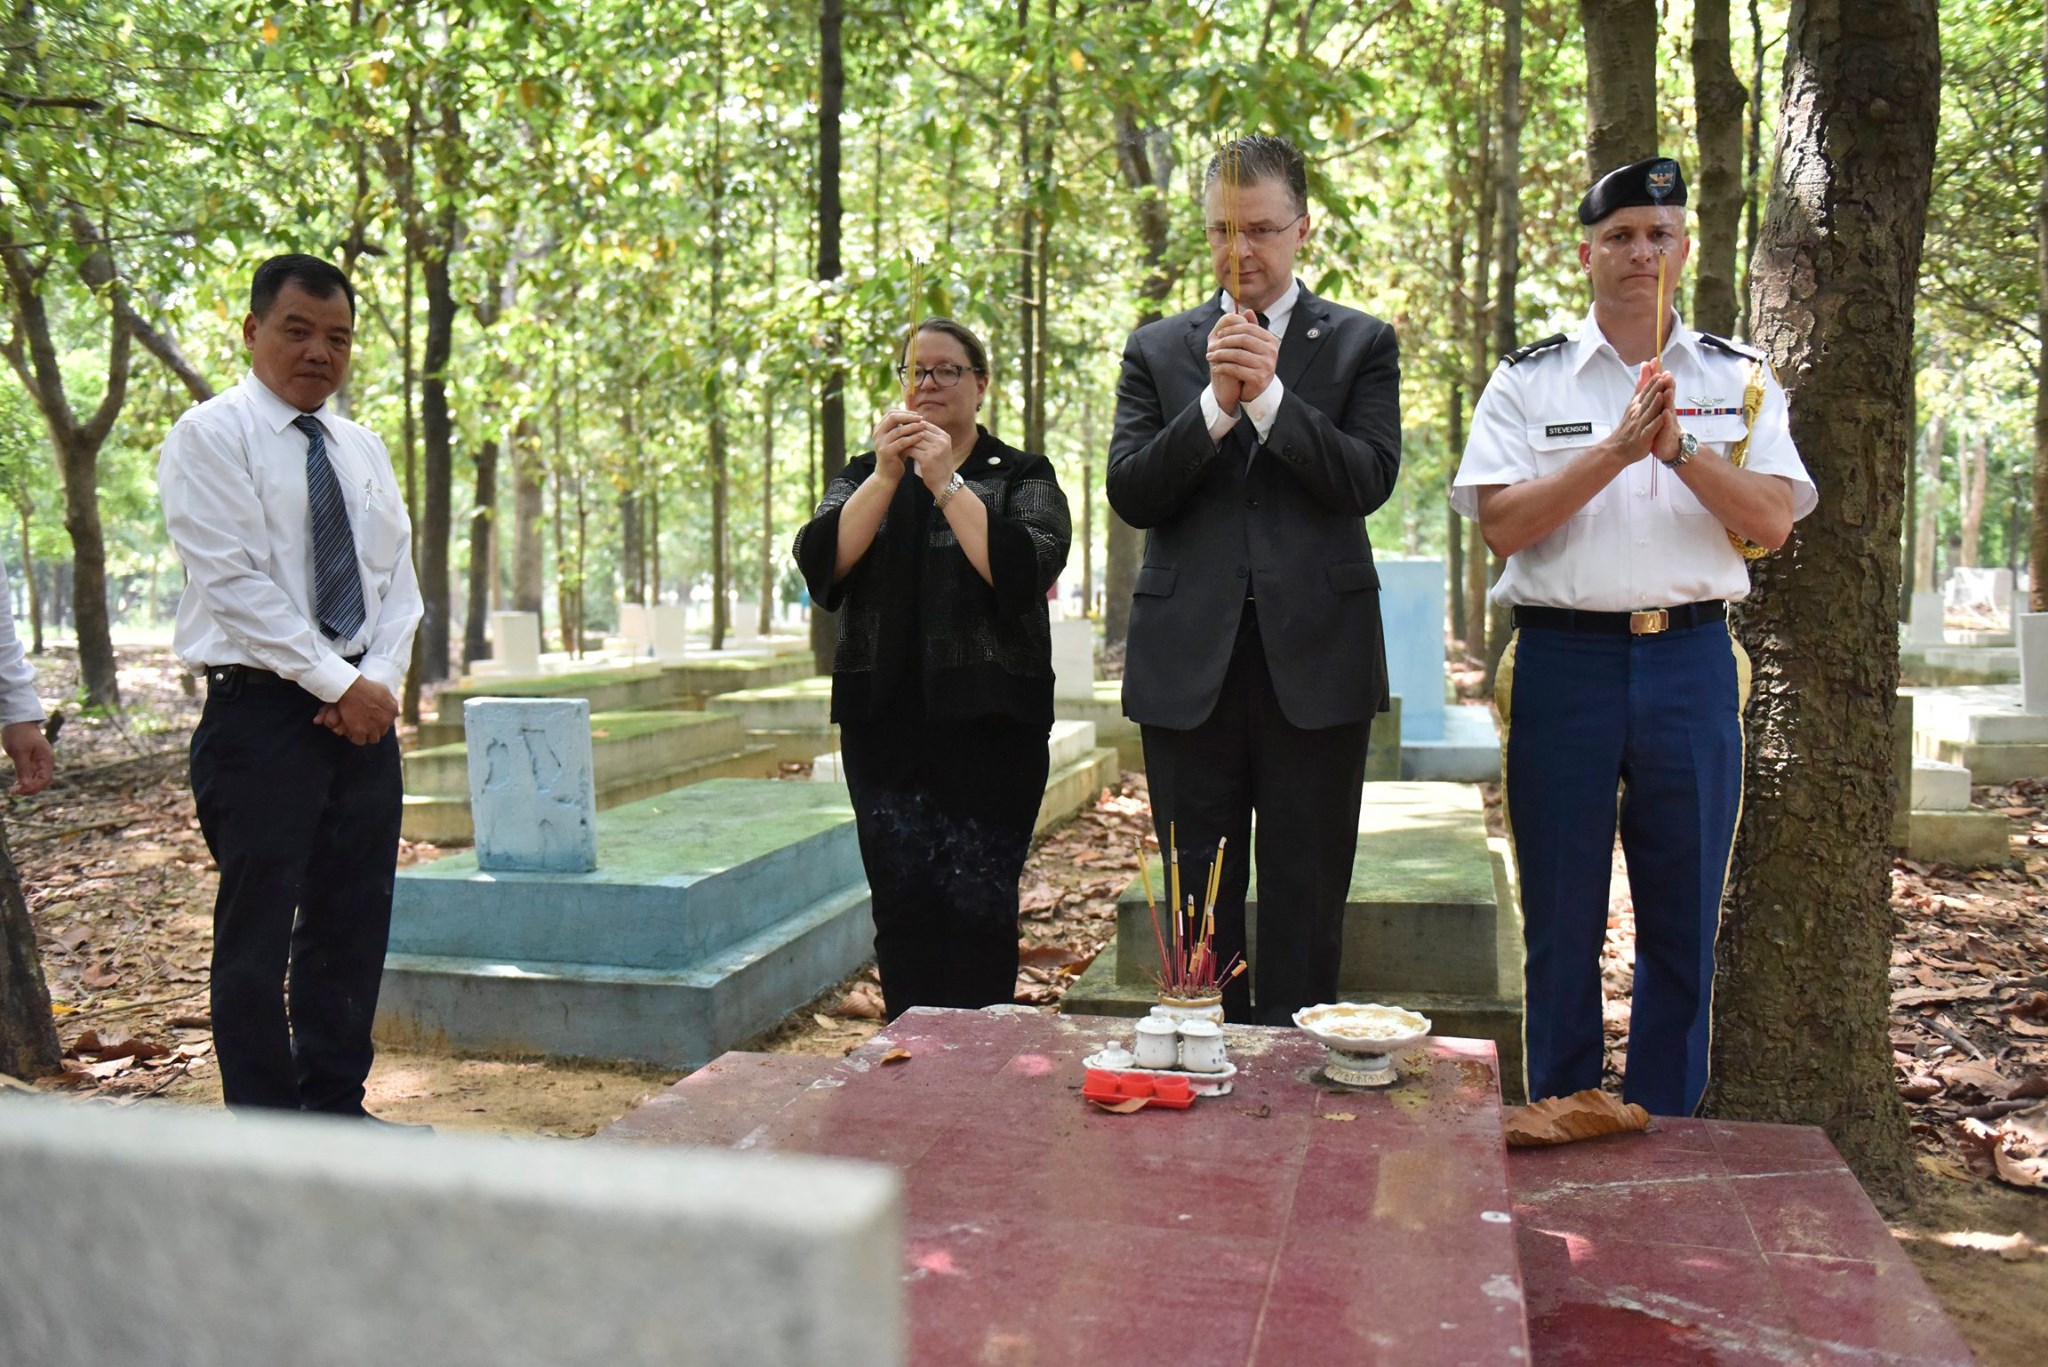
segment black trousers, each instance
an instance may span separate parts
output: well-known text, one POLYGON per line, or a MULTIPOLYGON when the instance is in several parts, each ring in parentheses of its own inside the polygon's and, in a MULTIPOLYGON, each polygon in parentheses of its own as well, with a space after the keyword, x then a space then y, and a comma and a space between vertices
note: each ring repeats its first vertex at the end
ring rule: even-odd
POLYGON ((1247 602, 1216 707, 1200 726, 1187 731, 1141 727, 1151 804, 1162 851, 1167 848, 1171 824, 1181 868, 1181 891, 1200 900, 1219 840, 1226 838, 1214 936, 1219 965, 1246 951, 1245 904, 1251 865, 1252 817, 1256 810, 1260 919, 1250 971, 1225 987, 1225 1018, 1236 1023, 1287 1025, 1300 1007, 1336 1000, 1344 908, 1351 881, 1370 721, 1310 730, 1288 723, 1275 696, 1252 604, 1247 602))
POLYGON ((403 797, 396 732, 361 747, 312 722, 321 700, 275 675, 252 671, 213 683, 191 746, 191 779, 203 833, 221 873, 214 920, 211 1002, 215 1046, 227 1105, 360 1114, 373 1052, 371 1033, 389 930, 403 797))
POLYGON ((841 723, 842 755, 872 897, 876 954, 886 1010, 891 1019, 913 1005, 973 1008, 1013 1001, 1018 967, 1018 888, 1048 773, 1048 726, 999 717, 936 721, 920 718, 890 717, 841 723))

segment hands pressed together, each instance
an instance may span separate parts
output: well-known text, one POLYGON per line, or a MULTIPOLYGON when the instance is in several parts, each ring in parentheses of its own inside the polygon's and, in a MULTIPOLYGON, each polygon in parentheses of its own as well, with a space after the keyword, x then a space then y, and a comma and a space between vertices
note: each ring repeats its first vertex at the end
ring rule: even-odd
POLYGON ((910 409, 899 407, 886 411, 874 432, 877 476, 894 486, 910 468, 934 495, 944 489, 953 475, 952 440, 945 430, 910 409))
POLYGON ((1279 337, 1260 325, 1255 312, 1248 308, 1236 313, 1225 313, 1211 333, 1207 348, 1212 390, 1221 411, 1234 415, 1240 402, 1255 399, 1273 382, 1280 344, 1279 337))
POLYGON ((1675 378, 1653 359, 1639 368, 1636 388, 1612 435, 1619 463, 1625 467, 1646 455, 1654 455, 1665 462, 1675 458, 1679 449, 1681 430, 1676 414, 1675 378))
POLYGON ((366 677, 359 676, 338 700, 323 705, 315 714, 314 721, 357 745, 368 745, 381 741, 399 717, 399 702, 390 690, 366 677))

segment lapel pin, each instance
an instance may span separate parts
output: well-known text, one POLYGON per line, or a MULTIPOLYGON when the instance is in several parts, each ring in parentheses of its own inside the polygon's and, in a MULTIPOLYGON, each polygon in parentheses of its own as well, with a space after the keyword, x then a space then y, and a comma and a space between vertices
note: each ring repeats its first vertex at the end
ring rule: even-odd
POLYGON ((1313 340, 1317 339, 1321 336, 1322 330, 1318 327, 1312 327, 1305 333, 1307 340, 1313 340))
POLYGON ((1001 464, 1001 457, 992 455, 986 459, 989 466, 996 466, 1001 464))

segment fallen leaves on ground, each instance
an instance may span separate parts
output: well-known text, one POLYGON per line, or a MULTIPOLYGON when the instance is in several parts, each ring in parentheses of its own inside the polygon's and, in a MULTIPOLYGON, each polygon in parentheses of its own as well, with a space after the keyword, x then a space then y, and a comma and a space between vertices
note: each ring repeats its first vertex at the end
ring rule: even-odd
POLYGON ((1550 1098, 1528 1105, 1512 1108, 1505 1119, 1506 1143, 1511 1147, 1553 1146, 1611 1134, 1645 1131, 1649 1125, 1649 1115, 1642 1106, 1623 1102, 1608 1093, 1591 1088, 1565 1097, 1550 1098))

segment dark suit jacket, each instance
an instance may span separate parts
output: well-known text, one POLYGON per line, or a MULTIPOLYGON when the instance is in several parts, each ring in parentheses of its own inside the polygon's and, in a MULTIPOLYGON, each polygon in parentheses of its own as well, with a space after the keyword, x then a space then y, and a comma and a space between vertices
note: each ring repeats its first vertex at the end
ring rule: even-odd
POLYGON ((1218 300, 1134 331, 1124 352, 1105 493, 1119 516, 1149 534, 1132 604, 1123 692, 1124 713, 1139 723, 1186 731, 1206 721, 1219 695, 1247 593, 1255 595, 1260 633, 1281 711, 1291 725, 1314 730, 1368 719, 1388 702, 1376 572, 1363 518, 1389 498, 1399 467, 1398 345, 1392 327, 1375 317, 1316 298, 1304 288, 1289 319, 1276 370, 1285 394, 1268 438, 1246 462, 1252 420, 1245 414, 1220 447, 1209 438, 1199 398, 1209 381, 1205 344, 1222 311, 1218 300))

